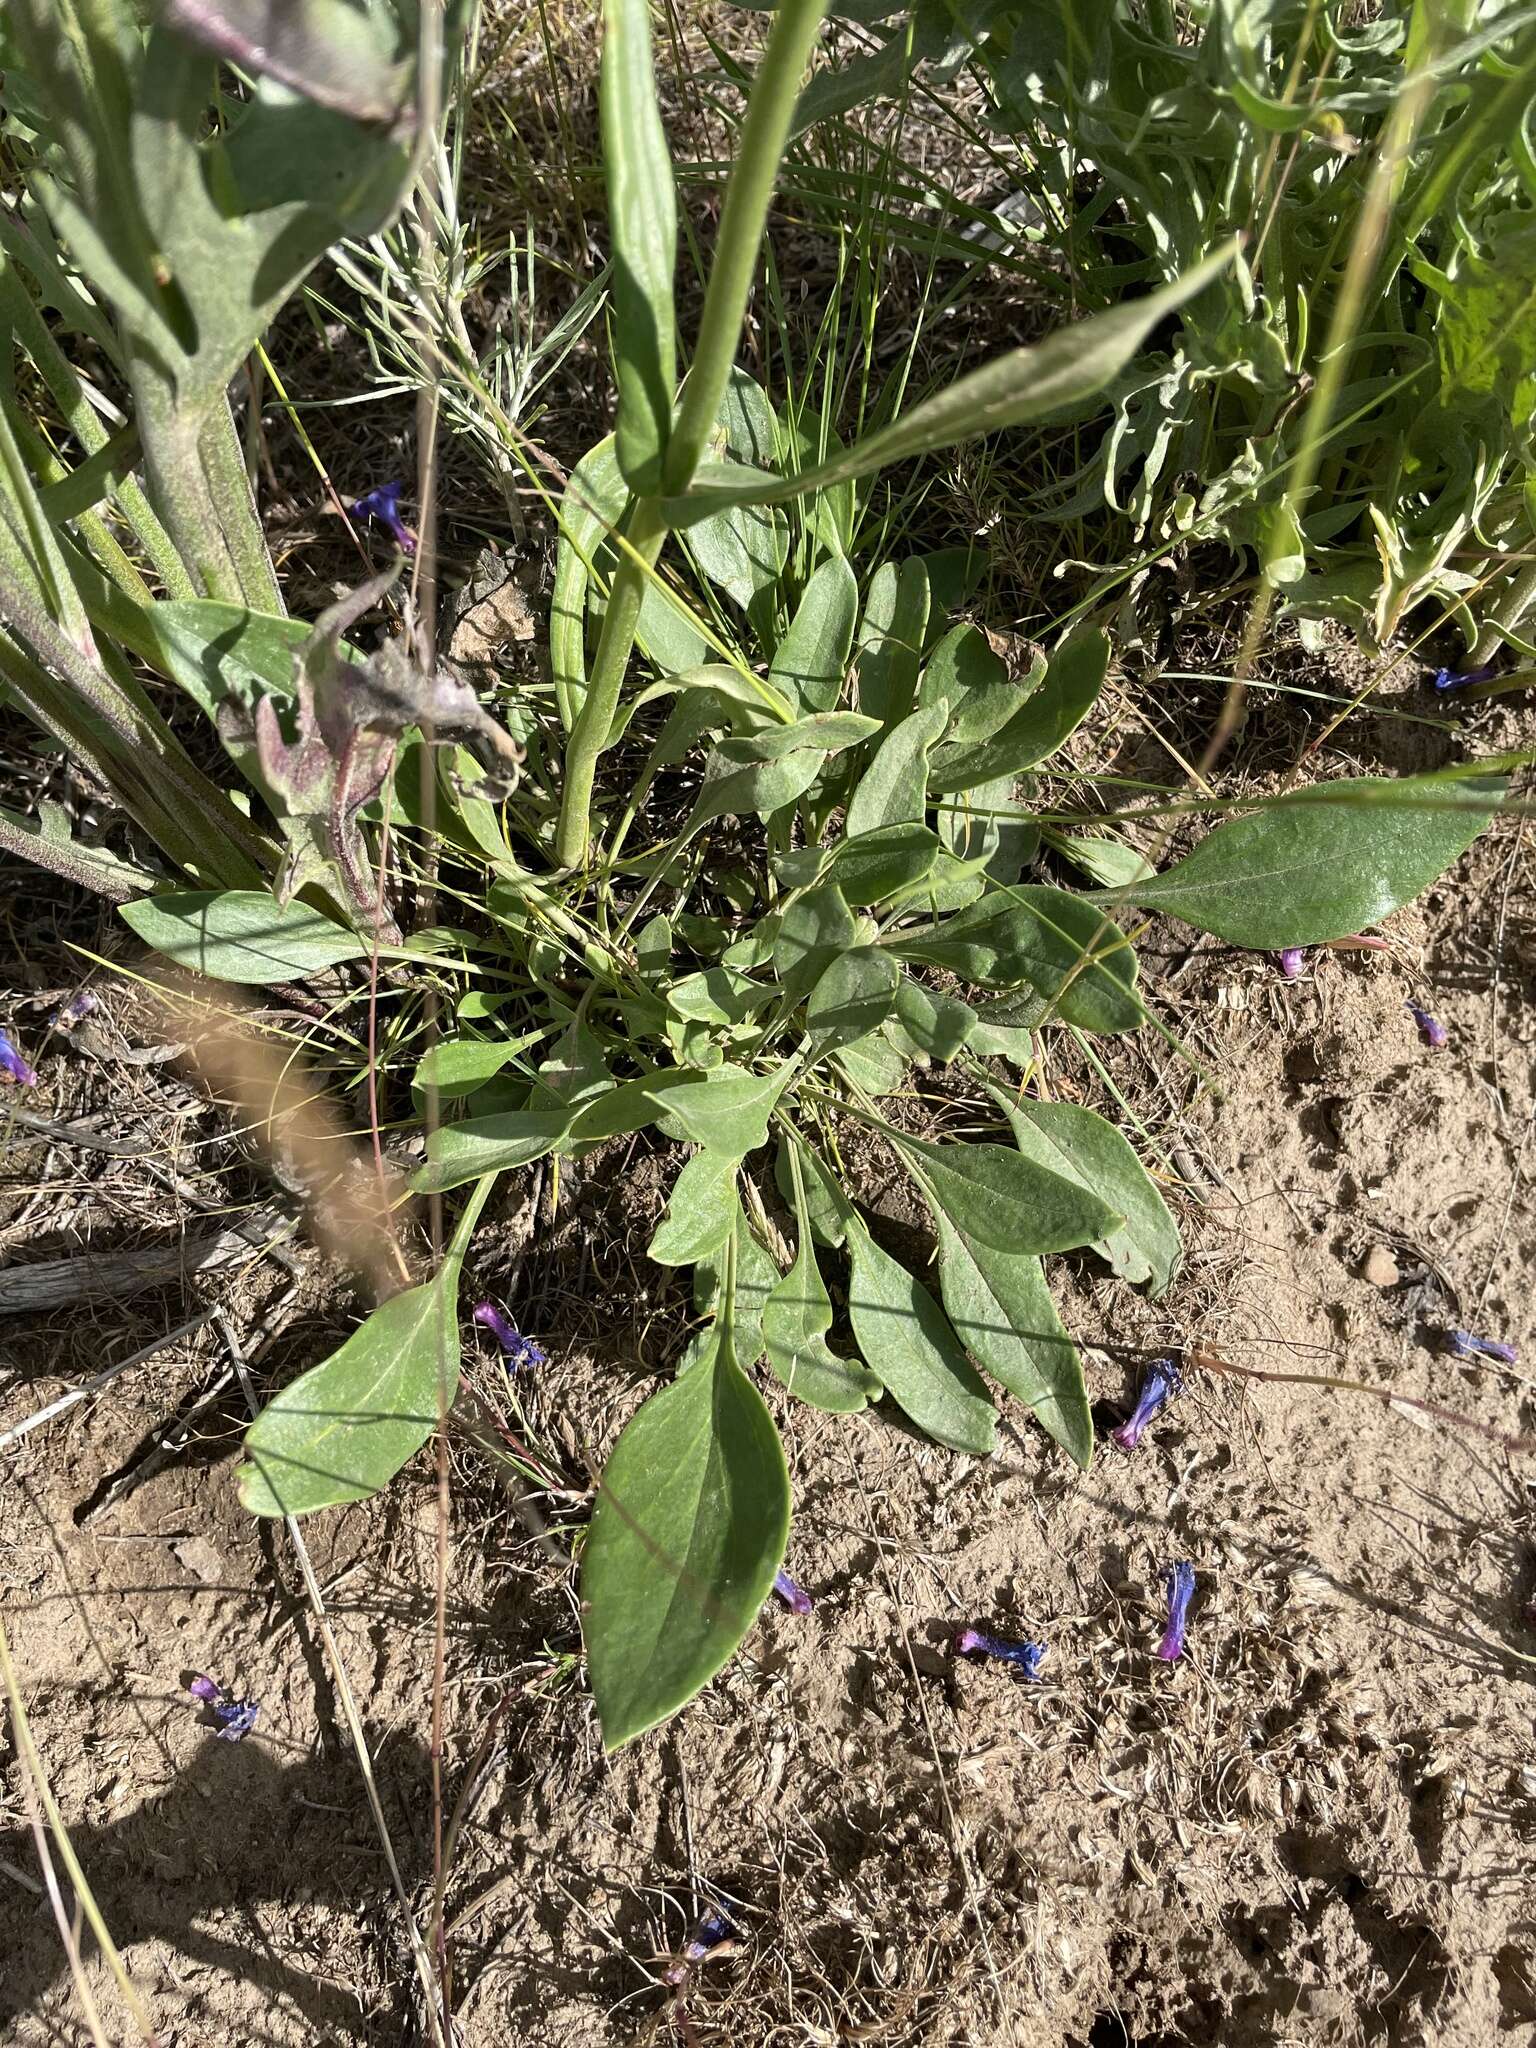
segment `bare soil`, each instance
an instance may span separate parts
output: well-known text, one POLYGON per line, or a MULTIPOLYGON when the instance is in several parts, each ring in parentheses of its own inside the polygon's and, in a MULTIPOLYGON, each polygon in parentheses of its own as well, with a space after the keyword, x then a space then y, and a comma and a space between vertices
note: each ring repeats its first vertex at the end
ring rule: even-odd
MULTIPOLYGON (((517 1424, 562 1480, 531 1523, 473 1450, 457 1449, 447 1634, 446 1797, 465 1806, 445 1890, 461 2041, 567 2047, 633 2041, 1111 2044, 1467 2044, 1536 2041, 1536 1770, 1531 1751, 1536 1529, 1529 1455, 1371 1395, 1201 1371, 1132 1455, 1107 1447, 1084 1476, 1017 1414, 989 1463, 923 1444, 884 1412, 838 1420, 771 1395, 789 1450, 797 1504, 789 1566, 816 1601, 807 1620, 772 1605, 729 1670, 671 1726, 604 1761, 582 1677, 570 1543, 591 1466, 684 1340, 687 1303, 642 1255, 671 1168, 629 1143, 547 1185, 511 1176, 476 1242, 466 1300, 501 1290, 552 1351, 517 1424), (952 1656, 955 1629, 973 1621, 1050 1644, 1042 1683, 952 1656), (1186 1557, 1198 1572, 1186 1659, 1159 1663, 1163 1569, 1186 1557), (669 1987, 663 1975, 706 1902, 726 1904, 741 1940, 669 1987)), ((422 2032, 403 1919, 289 1535, 242 1513, 232 1478, 244 1405, 213 1323, 0 1453, 0 1576, 32 1731, 76 1851, 166 2043, 394 2043, 422 2032), (223 1743, 183 1687, 200 1670, 261 1703, 254 1734, 223 1743), (155 1453, 172 1419, 211 1387, 173 1451, 155 1453)), ((1169 1351, 1417 1396, 1509 1434, 1536 1428, 1524 1369, 1455 1363, 1441 1345, 1455 1325, 1531 1346, 1532 880, 1529 826, 1512 815, 1392 929, 1390 954, 1314 953, 1293 986, 1268 962, 1167 927, 1145 945, 1150 995, 1197 1065, 1147 1035, 1115 1045, 1110 1068, 1146 1123, 1190 1249, 1174 1292, 1151 1305, 1084 1257, 1051 1262, 1106 1428, 1125 1410, 1144 1360, 1169 1351), (1409 995, 1445 1020, 1451 1045, 1428 1050, 1403 1004, 1409 995)), ((303 1525, 331 1630, 357 1697, 393 1851, 418 1917, 432 1891, 431 1718, 436 1483, 425 1454, 382 1500, 303 1525)), ((282 1301, 282 1332, 254 1369, 267 1388, 324 1355, 349 1317, 333 1274, 253 1254, 244 1270, 4 1328, 0 1430, 206 1304, 223 1303, 244 1349, 282 1301)), ((6 1258, 153 1241, 193 1220, 141 1162, 106 1159, 11 1128, 6 1258)), ((110 1001, 96 1050, 47 1039, 33 1113, 159 1134, 153 1162, 188 1187, 250 1199, 214 1116, 164 1068, 125 1068, 110 1001)), ((13 1748, 0 1821, 0 2033, 21 2048, 89 2040, 42 1882, 13 1748)), ((87 1935, 85 1969, 113 2040, 130 2035, 113 1983, 87 1935)), ((1388 756, 1415 730, 1377 719, 1352 736, 1388 756)), ((481 1356, 472 1383, 505 1416, 509 1389, 481 1356)), ((18 994, 8 1020, 29 1024, 63 987, 18 994)), ((1092 1077, 1061 1065, 1056 1085, 1096 1100, 1092 1077)))

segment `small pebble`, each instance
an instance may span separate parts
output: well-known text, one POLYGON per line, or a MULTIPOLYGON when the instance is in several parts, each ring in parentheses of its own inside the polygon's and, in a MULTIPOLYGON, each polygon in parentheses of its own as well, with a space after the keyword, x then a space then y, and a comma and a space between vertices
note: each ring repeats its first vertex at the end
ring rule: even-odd
POLYGON ((1363 1267, 1363 1276, 1367 1283, 1379 1289, 1386 1290, 1397 1286, 1401 1279, 1401 1273, 1397 1263, 1391 1252, 1385 1245, 1377 1244, 1372 1247, 1366 1257, 1363 1267))

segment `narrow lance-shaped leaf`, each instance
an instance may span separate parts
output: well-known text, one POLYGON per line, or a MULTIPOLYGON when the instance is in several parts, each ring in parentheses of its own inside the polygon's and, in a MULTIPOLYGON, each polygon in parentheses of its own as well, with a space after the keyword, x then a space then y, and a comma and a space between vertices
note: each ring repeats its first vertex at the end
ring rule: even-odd
POLYGON ((673 1187, 666 1212, 647 1249, 651 1259, 662 1265, 691 1265, 715 1251, 732 1235, 739 1213, 736 1189, 737 1159, 705 1149, 684 1164, 673 1187))
POLYGON ((349 931, 299 901, 280 906, 270 894, 258 891, 169 892, 121 907, 120 915, 142 940, 174 963, 215 979, 239 983, 272 984, 305 977, 342 964, 368 957, 369 946, 349 931))
POLYGON ((1264 809, 1222 825, 1173 867, 1158 875, 1101 894, 1098 900, 1154 908, 1242 947, 1264 950, 1315 944, 1351 935, 1380 920, 1413 899, 1459 857, 1493 818, 1508 789, 1502 777, 1352 778, 1293 791, 1264 809))
POLYGON ((849 838, 890 827, 922 824, 925 810, 929 751, 942 733, 948 716, 948 704, 942 700, 912 713, 886 735, 861 778, 848 806, 846 828, 849 838))
POLYGON ((582 1565, 583 1633, 604 1746, 610 1752, 676 1711, 718 1672, 733 1654, 768 1595, 784 1554, 789 1524, 789 1482, 784 1457, 770 1414, 733 1354, 733 1259, 728 1266, 725 1302, 706 1353, 671 1385, 650 1398, 624 1430, 603 1472, 582 1565))
POLYGON ((1015 1105, 993 1090, 1006 1112, 1021 1153, 1045 1168, 1078 1182, 1119 1211, 1124 1221, 1094 1244, 1120 1277, 1134 1284, 1149 1282, 1153 1296, 1163 1293, 1177 1272, 1182 1253, 1177 1224, 1126 1137, 1091 1110, 1069 1103, 1026 1100, 1015 1105))
POLYGON ((257 1515, 299 1514, 367 1497, 387 1484, 431 1434, 439 1419, 439 1396, 446 1407, 458 1386, 460 1351, 456 1302, 460 1271, 471 1233, 495 1178, 488 1174, 470 1199, 437 1276, 394 1297, 379 1306, 329 1359, 282 1389, 251 1426, 244 1441, 248 1460, 238 1473, 242 1504, 257 1515))
POLYGON ((1122 1219, 1091 1188, 1004 1145, 954 1143, 939 1145, 889 1131, 890 1141, 911 1167, 932 1204, 963 1234, 1002 1250, 1034 1254, 1070 1249, 1093 1242, 1119 1226, 1122 1219))
POLYGON ((1061 329, 1035 345, 1011 351, 964 377, 892 423, 806 473, 787 478, 715 465, 701 468, 688 495, 664 501, 671 526, 684 528, 717 512, 723 504, 765 504, 793 499, 978 435, 1036 420, 1105 388, 1134 357, 1151 331, 1170 313, 1209 283, 1233 257, 1231 247, 1209 258, 1163 289, 1061 329))
POLYGON ((934 1297, 906 1268, 876 1244, 861 1221, 854 1219, 847 1224, 851 1263, 849 1314, 863 1358, 879 1360, 879 1378, 905 1413, 929 1436, 953 1449, 977 1455, 989 1455, 995 1444, 996 1410, 934 1297))
POLYGON ((618 401, 616 444, 620 468, 631 488, 646 495, 656 492, 670 429, 676 377, 673 291, 676 257, 676 202, 672 168, 658 108, 648 0, 606 0, 600 94, 604 158, 608 177, 613 255, 613 349, 618 401))

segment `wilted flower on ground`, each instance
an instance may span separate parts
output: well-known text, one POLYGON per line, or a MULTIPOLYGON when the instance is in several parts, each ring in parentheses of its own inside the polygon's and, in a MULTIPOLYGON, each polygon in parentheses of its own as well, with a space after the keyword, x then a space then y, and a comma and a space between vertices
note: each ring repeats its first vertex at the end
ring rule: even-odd
POLYGON ((1160 1660, 1173 1661, 1181 1657, 1184 1651, 1187 1614, 1195 1589, 1195 1571, 1192 1563, 1180 1561, 1165 1572, 1168 1595, 1168 1621, 1156 1654, 1160 1660))
POLYGON ((803 1616, 811 1613, 813 1604, 811 1598, 782 1568, 777 1573, 774 1581, 773 1590, 795 1614, 803 1616))
POLYGON ((415 554, 418 538, 401 516, 398 506, 404 487, 399 481, 391 481, 366 493, 350 506, 350 517, 360 521, 373 520, 385 527, 404 554, 415 554))
POLYGON ((0 1030, 0 1071, 13 1083, 29 1087, 37 1085, 37 1074, 4 1032, 0 1030))
POLYGON ((1446 1333, 1446 1346, 1451 1355, 1459 1359, 1468 1360, 1478 1357, 1484 1357, 1512 1366, 1518 1362, 1517 1349, 1513 1344, 1479 1336, 1463 1330, 1452 1330, 1446 1333))
POLYGON ((71 1030, 97 1007, 97 998, 88 990, 81 990, 57 1009, 50 1020, 53 1028, 66 1032, 71 1030))
POLYGON ((733 1946, 738 1937, 738 1930, 723 1910, 716 1907, 705 1910, 697 1923, 693 1934, 679 1957, 665 1973, 665 1982, 678 1985, 687 1975, 690 1966, 729 1945, 733 1946))
POLYGON ((1446 1026, 1425 1010, 1409 1000, 1405 1006, 1413 1018, 1426 1045, 1433 1049, 1442 1049, 1449 1043, 1449 1033, 1446 1026))
POLYGON ((1001 1660, 1018 1668, 1027 1679, 1035 1680, 1040 1677, 1040 1668, 1048 1652, 1048 1645, 999 1636, 974 1628, 966 1628, 956 1637, 955 1650, 959 1655, 974 1655, 1001 1660))
POLYGON ((221 1725, 215 1732, 218 1739, 237 1742, 252 1730, 259 1711, 259 1703, 252 1699, 238 1700, 216 1681, 199 1673, 189 1682, 188 1690, 194 1697, 210 1706, 221 1725))
POLYGON ((1437 670, 1432 679, 1432 686, 1437 692, 1448 693, 1466 686, 1490 680, 1496 671, 1491 663, 1466 671, 1458 671, 1443 667, 1437 670))
POLYGON ((1136 1447, 1147 1426, 1169 1400, 1182 1391, 1182 1377, 1176 1362, 1171 1358, 1162 1358, 1152 1362, 1147 1369, 1135 1407, 1128 1420, 1111 1432, 1112 1440, 1121 1448, 1128 1451, 1136 1447))
POLYGON ((1288 981, 1295 981, 1303 972, 1305 957, 1305 950, 1299 947, 1283 948, 1278 957, 1282 975, 1288 981))
POLYGON ((547 1356, 539 1346, 521 1334, 495 1304, 487 1300, 478 1304, 473 1311, 473 1320, 487 1329, 494 1337, 514 1370, 529 1369, 547 1364, 547 1356))

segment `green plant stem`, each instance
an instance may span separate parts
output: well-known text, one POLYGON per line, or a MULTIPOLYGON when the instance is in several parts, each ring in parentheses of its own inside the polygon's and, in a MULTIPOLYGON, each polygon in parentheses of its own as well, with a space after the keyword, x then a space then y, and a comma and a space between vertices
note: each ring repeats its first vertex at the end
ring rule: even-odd
POLYGON ((246 601, 241 576, 210 492, 200 449, 200 422, 178 403, 167 378, 154 366, 136 358, 131 379, 152 501, 201 595, 239 604, 246 601))
POLYGON ((715 428, 740 337, 768 213, 801 84, 825 8, 825 0, 782 0, 752 88, 742 127, 738 157, 727 187, 694 357, 663 464, 663 495, 676 496, 687 490, 715 428))
POLYGON ((625 536, 629 543, 614 574, 589 685, 566 750, 562 802, 555 843, 556 861, 562 868, 579 869, 589 864, 590 815, 597 762, 611 731, 635 636, 649 572, 659 555, 666 531, 657 500, 635 500, 625 536))
MULTIPOLYGON (((738 158, 729 180, 695 353, 663 464, 663 495, 677 495, 687 490, 714 430, 736 352, 768 212, 801 81, 824 10, 824 0, 785 0, 777 14, 748 102, 738 158)), ((668 531, 658 501, 634 500, 625 529, 626 547, 612 583, 591 679, 567 746, 561 810, 555 842, 556 861, 565 869, 586 868, 590 855, 590 816, 597 763, 611 731, 632 649, 645 587, 668 531)))
POLYGON ((286 613, 255 504, 240 443, 227 399, 220 393, 208 416, 198 440, 208 489, 238 572, 246 601, 252 607, 283 617, 286 613))

